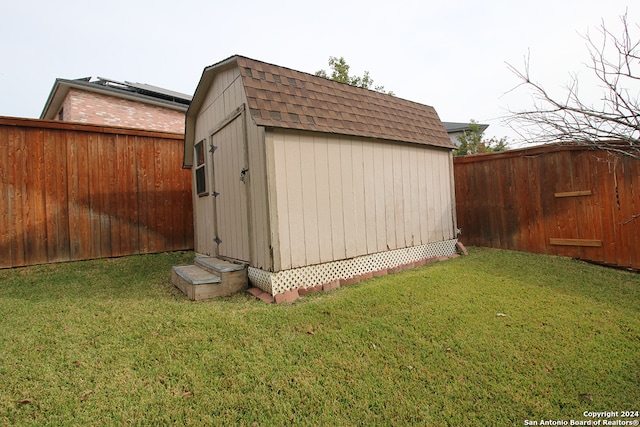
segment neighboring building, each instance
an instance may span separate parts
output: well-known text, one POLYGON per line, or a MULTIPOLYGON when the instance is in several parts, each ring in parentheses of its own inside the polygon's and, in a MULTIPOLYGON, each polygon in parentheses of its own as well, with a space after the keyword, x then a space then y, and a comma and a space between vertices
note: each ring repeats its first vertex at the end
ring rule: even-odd
POLYGON ((457 242, 451 142, 434 108, 373 91, 351 86, 305 73, 239 56, 234 56, 205 68, 186 116, 184 167, 193 169, 195 252, 247 264, 250 283, 271 295, 359 277, 435 257, 453 255, 457 242))
MULTIPOLYGON (((447 132, 452 143, 457 147, 460 145, 459 137, 463 135, 465 131, 470 130, 469 126, 470 123, 444 122, 442 122, 447 132)), ((480 132, 484 132, 490 125, 484 124, 478 124, 480 132)))
POLYGON ((95 80, 84 78, 75 80, 56 79, 40 118, 47 120, 56 120, 133 128, 180 133, 184 133, 184 116, 192 96, 149 85, 129 82, 124 83, 102 78, 95 80))

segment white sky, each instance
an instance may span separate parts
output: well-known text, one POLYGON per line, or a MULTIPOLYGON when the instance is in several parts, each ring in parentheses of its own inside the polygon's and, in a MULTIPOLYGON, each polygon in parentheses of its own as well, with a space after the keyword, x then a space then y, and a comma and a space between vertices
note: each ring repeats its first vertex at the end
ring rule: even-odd
MULTIPOLYGON (((588 73, 582 64, 589 59, 582 36, 589 30, 594 34, 603 19, 608 27, 619 28, 619 17, 628 9, 629 21, 636 25, 640 19, 640 1, 598 0, 488 0, 483 2, 467 0, 385 0, 265 1, 173 0, 85 1, 4 0, 0 13, 0 115, 38 118, 56 78, 102 77, 150 84, 185 93, 193 94, 204 67, 236 54, 311 73, 328 67, 328 56, 343 56, 351 67, 351 74, 361 75, 367 69, 375 83, 391 90, 399 97, 434 106, 442 121, 467 122, 472 118, 491 125, 485 135, 516 139, 515 133, 500 122, 507 108, 531 106, 530 96, 525 90, 503 95, 519 83, 504 62, 520 67, 529 51, 533 77, 550 89, 558 89, 569 80, 569 72, 588 73)), ((580 93, 589 94, 584 84, 580 93)))

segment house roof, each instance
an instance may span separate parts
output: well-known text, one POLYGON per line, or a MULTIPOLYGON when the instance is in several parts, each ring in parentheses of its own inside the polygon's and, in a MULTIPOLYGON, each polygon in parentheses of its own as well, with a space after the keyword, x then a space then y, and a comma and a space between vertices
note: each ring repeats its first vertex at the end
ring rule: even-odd
MULTIPOLYGON (((470 129, 469 127, 470 123, 452 122, 442 122, 447 132, 450 133, 463 132, 470 129)), ((478 124, 479 130, 482 132, 486 130, 489 126, 488 124, 478 124)))
POLYGON ((421 144, 446 148, 454 148, 434 108, 386 94, 341 83, 306 73, 240 56, 234 56, 205 68, 187 113, 185 141, 185 166, 190 166, 191 162, 196 116, 216 73, 238 66, 246 93, 249 112, 255 123, 260 126, 337 134, 421 144))
POLYGON ((54 119, 69 91, 72 88, 103 94, 150 104, 181 111, 186 111, 192 97, 189 95, 150 85, 138 83, 126 82, 119 82, 114 80, 98 77, 96 81, 89 77, 72 80, 66 79, 56 79, 39 119, 54 119))

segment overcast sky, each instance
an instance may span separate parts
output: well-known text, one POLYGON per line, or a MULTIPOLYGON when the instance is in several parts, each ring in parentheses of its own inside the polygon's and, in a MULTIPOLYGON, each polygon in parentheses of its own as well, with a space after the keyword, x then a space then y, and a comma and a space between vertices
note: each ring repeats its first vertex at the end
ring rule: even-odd
MULTIPOLYGON (((597 0, 413 1, 400 0, 256 1, 137 0, 85 1, 5 0, 0 10, 0 116, 39 117, 56 78, 104 77, 116 80, 146 83, 189 94, 194 92, 204 67, 236 54, 310 73, 328 68, 328 56, 343 56, 351 67, 351 73, 360 75, 367 69, 376 84, 383 85, 399 97, 434 106, 443 121, 468 122, 471 118, 490 125, 486 135, 515 139, 516 135, 500 119, 508 108, 531 105, 530 95, 525 91, 507 92, 518 84, 518 79, 507 69, 506 62, 520 67, 524 57, 529 55, 533 77, 551 89, 558 89, 569 80, 569 72, 587 73, 583 64, 589 58, 581 34, 595 33, 602 20, 613 28, 619 28, 619 17, 628 8, 629 20, 635 24, 640 20, 640 1, 597 0)), ((598 98, 598 94, 583 85, 580 92, 598 98)))

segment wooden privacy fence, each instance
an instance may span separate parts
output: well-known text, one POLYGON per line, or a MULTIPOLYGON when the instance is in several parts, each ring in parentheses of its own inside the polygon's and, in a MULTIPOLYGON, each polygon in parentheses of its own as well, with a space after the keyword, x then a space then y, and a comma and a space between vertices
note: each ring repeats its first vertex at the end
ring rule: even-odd
POLYGON ((58 122, 0 117, 0 268, 66 261, 188 249, 193 248, 193 224, 190 171, 182 169, 183 136, 177 134, 58 122))
POLYGON ((458 226, 462 231, 460 238, 465 244, 565 256, 640 270, 640 161, 627 156, 579 147, 543 146, 494 154, 455 158, 454 165, 458 226))

